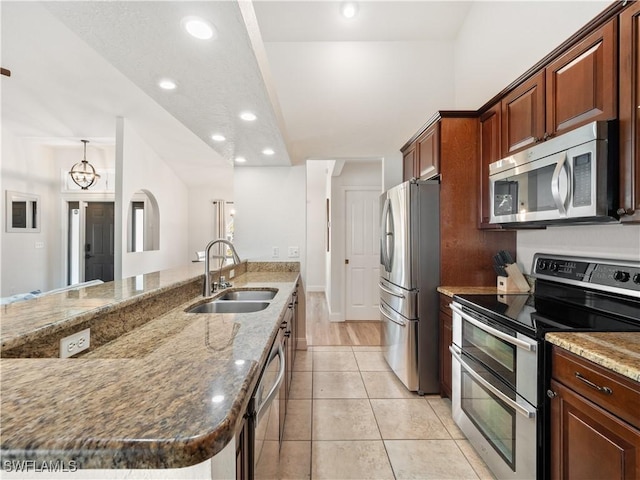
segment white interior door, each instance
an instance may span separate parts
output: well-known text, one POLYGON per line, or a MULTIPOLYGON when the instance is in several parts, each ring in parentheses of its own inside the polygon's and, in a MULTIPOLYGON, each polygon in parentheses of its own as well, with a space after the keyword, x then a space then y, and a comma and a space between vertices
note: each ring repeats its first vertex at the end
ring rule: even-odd
POLYGON ((378 284, 380 272, 379 243, 379 202, 380 192, 373 190, 347 190, 345 199, 346 241, 345 253, 346 257, 346 271, 345 320, 379 320, 379 305, 378 284))

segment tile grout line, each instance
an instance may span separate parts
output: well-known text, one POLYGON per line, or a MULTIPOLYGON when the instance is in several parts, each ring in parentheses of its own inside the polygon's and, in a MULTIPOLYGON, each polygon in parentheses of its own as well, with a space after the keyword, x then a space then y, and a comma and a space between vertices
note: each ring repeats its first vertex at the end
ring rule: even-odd
POLYGON ((390 458, 385 441, 382 434, 377 416, 375 415, 375 411, 371 402, 370 392, 367 390, 366 383, 362 374, 362 371, 357 361, 357 357, 353 351, 356 362, 358 366, 358 371, 366 393, 368 402, 372 412, 374 420, 380 436, 380 440, 384 449, 387 459, 390 468, 393 475, 394 479, 397 479, 396 473, 390 458))

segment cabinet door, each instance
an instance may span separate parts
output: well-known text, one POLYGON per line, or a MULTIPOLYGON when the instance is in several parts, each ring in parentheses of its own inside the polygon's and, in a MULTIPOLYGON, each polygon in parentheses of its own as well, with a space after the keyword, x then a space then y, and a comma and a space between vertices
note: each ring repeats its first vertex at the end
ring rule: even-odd
POLYGON ((417 139, 418 165, 418 177, 422 179, 431 178, 439 173, 439 156, 440 134, 440 124, 437 123, 432 126, 423 134, 417 139))
POLYGON ((556 135, 593 121, 615 119, 617 114, 617 37, 617 19, 613 19, 546 67, 546 110, 547 116, 546 135, 556 135))
POLYGON ((626 222, 631 221, 640 222, 640 2, 634 2, 620 14, 620 90, 619 94, 620 158, 621 221, 626 222))
POLYGON ((480 123, 480 169, 479 210, 480 228, 488 228, 493 226, 489 224, 490 215, 489 169, 490 164, 501 159, 501 128, 500 124, 501 118, 501 111, 499 102, 483 114, 479 119, 480 123))
POLYGON ((543 70, 523 83, 505 97, 501 103, 502 115, 501 119, 502 133, 502 155, 506 156, 539 142, 544 138, 545 130, 545 75, 543 70))
POLYGON ((556 479, 578 479, 594 478, 610 479, 631 479, 640 478, 640 431, 626 423, 552 379, 550 388, 558 395, 551 402, 551 478, 556 479))
POLYGON ((452 342, 452 316, 449 309, 450 298, 440 293, 440 312, 439 316, 440 328, 440 343, 439 347, 440 355, 440 393, 442 397, 447 397, 451 398, 452 392, 452 361, 449 347, 452 342))
POLYGON ((407 181, 417 176, 417 153, 416 144, 412 143, 406 151, 403 152, 403 181, 407 181))

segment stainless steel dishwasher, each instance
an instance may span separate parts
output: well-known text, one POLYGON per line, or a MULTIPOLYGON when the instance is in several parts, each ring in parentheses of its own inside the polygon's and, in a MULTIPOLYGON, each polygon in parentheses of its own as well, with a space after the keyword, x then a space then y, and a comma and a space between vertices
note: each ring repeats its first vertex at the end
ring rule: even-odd
POLYGON ((282 328, 280 329, 271 349, 265 366, 251 400, 249 411, 253 427, 252 432, 253 438, 252 443, 253 471, 252 478, 257 479, 276 478, 279 463, 280 437, 280 388, 285 376, 285 353, 283 347, 284 336, 282 328))

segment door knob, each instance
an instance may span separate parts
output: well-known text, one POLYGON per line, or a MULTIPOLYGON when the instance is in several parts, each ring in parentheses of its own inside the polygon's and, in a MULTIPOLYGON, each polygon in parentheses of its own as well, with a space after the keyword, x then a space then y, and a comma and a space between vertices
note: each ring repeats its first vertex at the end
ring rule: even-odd
POLYGON ((349 264, 349 259, 345 259, 345 264, 349 264))

